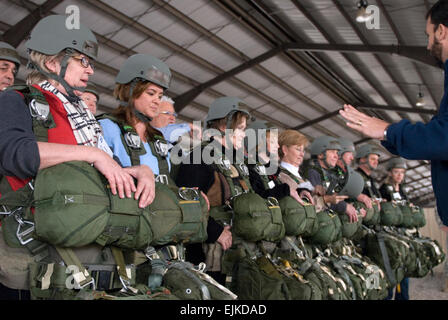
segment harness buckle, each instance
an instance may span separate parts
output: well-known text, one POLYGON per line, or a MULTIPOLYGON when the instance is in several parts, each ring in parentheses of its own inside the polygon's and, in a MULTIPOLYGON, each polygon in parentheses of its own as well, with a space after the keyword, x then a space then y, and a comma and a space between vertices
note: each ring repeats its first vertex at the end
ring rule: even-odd
POLYGON ((160 258, 156 251, 154 247, 153 247, 150 246, 145 249, 145 255, 150 261, 155 259, 159 259, 160 258))
POLYGON ((32 117, 42 121, 46 121, 48 118, 49 112, 50 112, 48 104, 44 104, 39 102, 34 99, 32 100, 31 100, 29 104, 30 112, 32 117))
POLYGON ((88 286, 91 286, 92 290, 95 290, 96 288, 95 284, 95 280, 92 276, 92 279, 88 282, 83 285, 80 285, 78 282, 78 286, 81 290, 82 289, 88 286))
POLYGON ((138 134, 137 134, 130 132, 126 132, 124 136, 125 141, 128 146, 129 147, 133 149, 140 149, 141 147, 141 140, 138 134))
POLYGON ((183 200, 188 201, 198 201, 199 199, 199 194, 197 189, 189 188, 185 187, 180 187, 178 193, 179 195, 183 200))
POLYGON ((268 197, 267 199, 268 203, 271 207, 275 207, 280 205, 279 204, 278 200, 274 197, 268 197))
POLYGON ((166 143, 161 140, 156 140, 154 143, 154 147, 156 152, 162 157, 167 157, 169 151, 169 147, 167 143, 166 143))
POLYGON ((169 181, 167 175, 163 174, 159 174, 161 175, 157 175, 157 178, 156 176, 155 181, 160 183, 168 185, 169 183, 169 181))
POLYGON ((220 158, 219 163, 216 164, 223 170, 230 170, 231 166, 231 164, 229 160, 227 159, 221 159, 220 158))
POLYGON ((266 168, 264 165, 259 165, 255 166, 255 171, 260 175, 266 176, 267 175, 266 168))
POLYGON ((241 172, 242 172, 244 176, 249 176, 249 170, 247 166, 243 163, 242 164, 238 164, 238 168, 239 167, 241 172))
POLYGON ((29 221, 23 220, 21 215, 19 211, 23 209, 23 207, 19 207, 21 208, 18 208, 9 214, 12 214, 19 225, 18 226, 16 233, 16 235, 21 245, 25 245, 34 240, 33 237, 27 238, 29 239, 23 239, 26 237, 34 231, 34 223, 29 221), (24 229, 23 231, 20 229, 24 229))

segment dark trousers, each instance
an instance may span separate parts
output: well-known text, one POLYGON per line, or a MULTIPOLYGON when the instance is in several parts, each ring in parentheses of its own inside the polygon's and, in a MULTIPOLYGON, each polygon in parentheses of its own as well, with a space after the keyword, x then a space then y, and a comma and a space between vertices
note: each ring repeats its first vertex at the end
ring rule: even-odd
POLYGON ((12 289, 7 287, 0 283, 0 300, 31 300, 30 295, 30 291, 26 290, 22 290, 12 289))
POLYGON ((409 278, 404 278, 400 283, 400 291, 399 293, 397 287, 389 289, 389 293, 387 298, 385 299, 388 300, 392 300, 394 292, 394 288, 395 290, 395 300, 409 300, 409 278))

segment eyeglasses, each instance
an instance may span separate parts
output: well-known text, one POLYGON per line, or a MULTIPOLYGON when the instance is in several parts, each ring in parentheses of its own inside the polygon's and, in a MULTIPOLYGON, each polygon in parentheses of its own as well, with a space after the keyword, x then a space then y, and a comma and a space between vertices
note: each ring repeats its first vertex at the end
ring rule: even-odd
POLYGON ((92 69, 93 70, 95 69, 93 61, 90 61, 88 57, 82 56, 84 57, 71 57, 74 59, 79 60, 81 64, 84 68, 88 68, 90 66, 92 69))
POLYGON ((177 118, 178 114, 175 112, 163 111, 159 113, 161 114, 165 114, 173 116, 176 118, 177 118))

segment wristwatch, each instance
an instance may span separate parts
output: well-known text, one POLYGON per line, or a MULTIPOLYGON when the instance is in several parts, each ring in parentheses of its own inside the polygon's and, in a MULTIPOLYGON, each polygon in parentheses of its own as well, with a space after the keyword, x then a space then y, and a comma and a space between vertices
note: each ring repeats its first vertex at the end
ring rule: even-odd
POLYGON ((383 139, 381 140, 386 141, 387 139, 387 131, 389 127, 389 124, 385 129, 383 135, 383 139))

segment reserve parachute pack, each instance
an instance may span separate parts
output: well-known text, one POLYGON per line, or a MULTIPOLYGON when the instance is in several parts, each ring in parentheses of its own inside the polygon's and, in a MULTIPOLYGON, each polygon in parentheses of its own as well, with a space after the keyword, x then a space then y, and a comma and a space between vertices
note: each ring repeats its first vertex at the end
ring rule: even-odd
MULTIPOLYGON (((208 218, 208 214, 205 201, 196 189, 181 187, 177 187, 172 179, 170 175, 168 163, 168 145, 165 139, 159 135, 154 135, 154 141, 147 141, 153 155, 157 158, 159 173, 156 177, 156 196, 154 200, 148 208, 151 212, 152 222, 155 226, 154 229, 154 240, 151 245, 162 245, 174 242, 203 242, 207 237, 206 230, 208 218), (197 214, 202 212, 201 217, 197 214)), ((135 129, 116 117, 108 114, 103 114, 97 119, 107 119, 113 122, 120 128, 122 143, 131 160, 132 166, 138 166, 140 163, 140 156, 146 153, 145 148, 135 129)))
MULTIPOLYGON (((318 230, 318 221, 315 206, 310 203, 307 199, 302 199, 304 204, 300 203, 291 196, 287 196, 280 199, 279 202, 282 213, 283 221, 284 222, 287 236, 295 236, 312 237, 318 230)), ((298 177, 293 176, 290 172, 280 167, 281 174, 284 174, 290 178, 299 185, 303 181, 299 181, 298 177)))
POLYGON ((386 207, 384 213, 389 213, 388 217, 382 217, 382 224, 390 226, 397 226, 410 229, 415 228, 419 228, 423 227, 426 223, 425 217, 423 209, 410 203, 405 191, 401 184, 399 187, 399 191, 395 192, 395 190, 393 186, 389 184, 385 184, 382 188, 385 188, 385 191, 389 194, 393 204, 395 208, 386 207), (397 205, 401 213, 401 219, 399 216, 398 211, 395 207, 397 205))
POLYGON ((138 201, 132 198, 121 199, 118 195, 113 195, 107 185, 107 181, 96 169, 86 162, 67 162, 40 171, 35 179, 34 202, 35 211, 34 216, 36 237, 44 241, 58 246, 69 247, 79 247, 95 242, 101 245, 112 245, 129 249, 143 249, 150 245, 162 245, 171 242, 201 242, 206 239, 207 211, 205 200, 200 197, 196 190, 179 188, 178 195, 166 185, 156 185, 157 196, 151 205, 143 209, 138 207, 138 201))
POLYGON ((224 181, 220 181, 228 186, 223 190, 229 189, 229 194, 224 197, 226 198, 225 205, 211 208, 210 214, 215 220, 232 224, 232 230, 235 235, 246 241, 252 242, 261 240, 272 241, 277 241, 283 238, 285 233, 285 227, 283 223, 281 210, 277 199, 272 197, 265 199, 254 192, 251 187, 249 179, 249 170, 246 164, 242 163, 232 165, 228 159, 212 143, 202 145, 202 148, 213 148, 207 152, 215 152, 218 159, 218 163, 214 164, 216 170, 221 176, 224 181))
POLYGON ((309 237, 315 234, 319 226, 317 222, 317 217, 316 213, 315 206, 305 200, 303 205, 296 200, 290 196, 286 196, 279 200, 280 207, 282 212, 283 221, 285 226, 287 236, 300 236, 309 237))
POLYGON ((393 202, 381 202, 380 206, 381 206, 380 214, 381 218, 380 223, 385 226, 399 226, 401 225, 403 220, 403 216, 400 207, 396 203, 392 201, 393 202))

